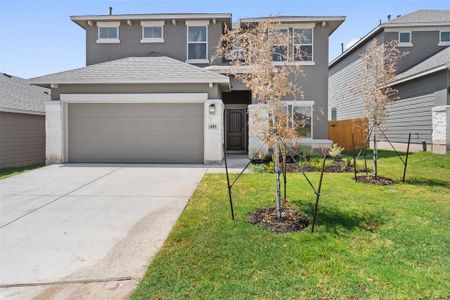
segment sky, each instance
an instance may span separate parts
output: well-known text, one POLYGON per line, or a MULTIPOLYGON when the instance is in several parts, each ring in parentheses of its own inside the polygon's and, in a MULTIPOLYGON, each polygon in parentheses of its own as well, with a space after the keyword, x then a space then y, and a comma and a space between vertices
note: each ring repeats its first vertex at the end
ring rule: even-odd
POLYGON ((308 0, 229 0, 225 1, 211 0, 111 0, 107 1, 99 0, 0 0, 0 72, 22 77, 28 78, 85 66, 85 39, 84 30, 69 19, 70 15, 107 14, 109 6, 113 7, 113 14, 134 13, 169 13, 194 12, 232 13, 234 22, 243 17, 290 15, 311 16, 346 16, 346 20, 330 37, 330 61, 341 52, 341 43, 349 46, 378 25, 380 19, 385 21, 389 14, 393 16, 402 15, 420 9, 450 9, 450 0, 308 0))

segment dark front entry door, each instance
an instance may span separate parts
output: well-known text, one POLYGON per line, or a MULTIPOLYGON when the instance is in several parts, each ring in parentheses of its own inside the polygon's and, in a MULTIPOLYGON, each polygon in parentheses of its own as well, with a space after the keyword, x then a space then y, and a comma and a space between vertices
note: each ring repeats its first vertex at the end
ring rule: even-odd
POLYGON ((227 151, 245 151, 246 132, 245 128, 246 124, 246 116, 245 109, 226 109, 226 116, 227 124, 226 128, 227 132, 226 131, 227 151))

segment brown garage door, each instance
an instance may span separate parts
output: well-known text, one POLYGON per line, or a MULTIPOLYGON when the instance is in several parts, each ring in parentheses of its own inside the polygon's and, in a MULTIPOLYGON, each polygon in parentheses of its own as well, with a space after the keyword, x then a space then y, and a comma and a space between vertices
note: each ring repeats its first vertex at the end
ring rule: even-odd
POLYGON ((68 113, 68 130, 69 162, 105 162, 128 163, 203 163, 203 104, 69 104, 68 113))

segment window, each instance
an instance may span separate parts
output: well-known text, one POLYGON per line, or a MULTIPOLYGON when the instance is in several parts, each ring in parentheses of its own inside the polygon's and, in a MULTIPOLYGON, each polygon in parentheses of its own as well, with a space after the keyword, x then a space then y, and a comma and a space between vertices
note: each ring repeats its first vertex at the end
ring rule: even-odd
POLYGON ((288 60, 297 64, 314 65, 313 56, 313 32, 314 24, 294 24, 292 25, 283 25, 287 27, 276 28, 275 33, 279 35, 290 35, 290 45, 275 44, 273 48, 274 50, 272 56, 275 64, 288 60))
POLYGON ((440 36, 439 45, 450 45, 450 31, 440 31, 440 36))
MULTIPOLYGON (((286 44, 284 45, 280 43, 281 44, 275 44, 273 47, 272 60, 275 61, 285 61, 287 60, 288 52, 288 45, 286 44)), ((287 37, 289 33, 288 28, 278 28, 280 29, 275 29, 275 34, 280 37, 280 41, 282 41, 284 35, 285 39, 287 37)))
POLYGON ((187 62, 207 63, 208 61, 207 57, 208 49, 208 43, 207 38, 208 30, 207 23, 200 21, 186 21, 187 27, 187 62))
POLYGON ((289 122, 289 126, 296 126, 296 130, 299 137, 306 138, 312 138, 312 111, 313 101, 303 101, 299 102, 295 101, 287 101, 284 111, 288 113, 290 118, 289 122))
POLYGON ((399 46, 412 46, 411 37, 411 32, 399 32, 398 41, 399 39, 399 46))
POLYGON ((313 28, 308 28, 301 29, 293 28, 293 61, 313 61, 313 28))
POLYGON ((119 37, 119 30, 120 22, 97 22, 98 30, 98 36, 97 43, 118 43, 120 42, 119 37))
POLYGON ((334 106, 331 110, 331 119, 332 121, 336 121, 337 119, 337 108, 335 107, 334 106))
POLYGON ((143 21, 141 22, 142 30, 142 36, 141 43, 151 43, 164 42, 163 33, 163 31, 164 21, 143 21))

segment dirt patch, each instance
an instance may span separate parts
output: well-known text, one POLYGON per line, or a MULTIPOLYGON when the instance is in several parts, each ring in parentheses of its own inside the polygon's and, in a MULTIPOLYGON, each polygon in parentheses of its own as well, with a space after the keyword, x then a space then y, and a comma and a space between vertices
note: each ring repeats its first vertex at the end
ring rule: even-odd
POLYGON ((258 226, 278 233, 282 233, 294 231, 300 231, 306 228, 309 224, 308 218, 306 214, 300 212, 294 209, 288 208, 283 208, 280 219, 277 216, 276 208, 262 208, 254 211, 250 214, 249 221, 250 223, 258 226))
POLYGON ((357 176, 357 180, 358 182, 375 184, 380 185, 391 185, 395 183, 392 179, 380 176, 377 176, 376 178, 373 176, 367 176, 363 175, 365 176, 357 176))

